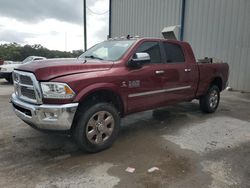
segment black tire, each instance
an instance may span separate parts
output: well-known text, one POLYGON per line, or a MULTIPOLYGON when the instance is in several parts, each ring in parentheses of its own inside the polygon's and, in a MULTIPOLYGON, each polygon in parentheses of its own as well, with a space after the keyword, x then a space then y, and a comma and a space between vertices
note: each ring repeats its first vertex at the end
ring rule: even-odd
POLYGON ((5 79, 11 84, 13 84, 13 82, 12 73, 11 76, 5 79))
POLYGON ((103 103, 92 104, 94 105, 89 105, 89 107, 80 107, 78 112, 77 113, 77 118, 75 122, 76 124, 73 130, 73 135, 80 148, 81 149, 87 152, 91 153, 95 153, 106 149, 110 147, 111 147, 115 140, 118 135, 120 124, 120 117, 118 112, 116 108, 111 104, 101 102, 103 103), (103 121, 104 123, 100 123, 102 121, 97 120, 95 120, 95 114, 99 120, 99 112, 100 113, 106 113, 103 117, 103 121), (108 128, 109 125, 105 125, 105 124, 107 117, 109 117, 112 121, 112 117, 113 119, 112 123, 109 124, 111 128, 108 128), (96 135, 93 136, 92 139, 88 138, 91 134, 90 131, 95 132, 96 135), (102 138, 102 143, 96 143, 98 142, 98 138, 102 138), (112 127, 112 132, 107 134, 106 132, 109 132, 112 127), (98 130, 101 126, 103 130, 98 130), (105 130, 110 130, 105 132, 101 132, 105 130), (92 124, 88 122, 91 120, 92 124), (107 116, 105 120, 104 121, 105 116, 107 116), (96 126, 91 126, 94 125, 96 126))
POLYGON ((203 112, 207 113, 211 113, 215 112, 218 107, 220 99, 220 91, 218 87, 219 86, 213 85, 209 88, 209 89, 205 95, 200 98, 200 108, 203 112))

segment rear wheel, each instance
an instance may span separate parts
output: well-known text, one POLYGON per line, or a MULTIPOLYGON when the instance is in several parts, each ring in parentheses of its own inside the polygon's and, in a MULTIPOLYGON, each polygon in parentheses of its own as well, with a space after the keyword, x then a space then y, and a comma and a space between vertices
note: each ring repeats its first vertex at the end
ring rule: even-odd
POLYGON ((76 122, 76 126, 73 131, 74 131, 74 138, 82 150, 93 153, 98 152, 107 148, 111 147, 117 136, 119 131, 120 122, 120 118, 118 112, 115 107, 111 104, 107 103, 98 103, 85 108, 79 109, 78 116, 76 122))
POLYGON ((208 113, 212 113, 215 112, 219 104, 220 98, 220 91, 218 87, 219 86, 213 85, 209 88, 209 89, 207 93, 205 94, 207 95, 205 95, 200 98, 200 109, 204 112, 208 113))

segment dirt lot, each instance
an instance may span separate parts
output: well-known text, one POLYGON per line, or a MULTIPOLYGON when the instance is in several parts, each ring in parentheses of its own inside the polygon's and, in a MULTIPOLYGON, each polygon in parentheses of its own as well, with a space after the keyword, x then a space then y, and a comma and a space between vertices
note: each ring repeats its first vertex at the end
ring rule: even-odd
POLYGON ((196 188, 204 187, 219 188, 238 187, 245 188, 250 187, 250 94, 245 94, 234 92, 223 92, 221 103, 217 112, 209 115, 201 113, 197 102, 185 103, 157 110, 140 113, 127 117, 122 122, 122 127, 119 137, 111 149, 95 154, 87 154, 80 151, 70 137, 52 134, 45 134, 34 130, 17 118, 13 112, 9 103, 9 97, 13 87, 0 79, 0 187, 89 187, 103 187, 165 187, 196 188), (134 173, 124 172, 128 166, 136 168, 134 173), (148 173, 147 169, 157 166, 161 170, 148 173))

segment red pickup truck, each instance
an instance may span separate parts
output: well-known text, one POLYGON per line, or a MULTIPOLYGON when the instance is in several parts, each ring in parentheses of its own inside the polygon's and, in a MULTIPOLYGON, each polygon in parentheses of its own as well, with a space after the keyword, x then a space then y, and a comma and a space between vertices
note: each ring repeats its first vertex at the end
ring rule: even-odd
POLYGON ((17 116, 25 122, 35 128, 42 130, 64 131, 72 135, 82 149, 88 152, 98 152, 111 146, 118 134, 121 118, 128 114, 152 109, 180 102, 196 99, 200 99, 200 107, 203 112, 211 113, 217 109, 220 98, 220 93, 227 86, 229 66, 225 63, 197 63, 194 56, 192 49, 188 43, 179 41, 150 38, 131 38, 105 41, 96 45, 85 52, 79 58, 73 59, 58 59, 44 60, 43 63, 36 63, 24 65, 15 70, 13 74, 13 78, 15 90, 11 97, 13 108, 17 116))

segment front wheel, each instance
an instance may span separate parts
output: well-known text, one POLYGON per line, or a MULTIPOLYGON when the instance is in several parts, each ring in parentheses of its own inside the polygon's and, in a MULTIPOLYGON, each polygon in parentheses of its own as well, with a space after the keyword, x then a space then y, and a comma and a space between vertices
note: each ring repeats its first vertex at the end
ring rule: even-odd
POLYGON ((81 149, 88 152, 93 153, 98 152, 107 148, 111 147, 117 136, 119 131, 120 121, 119 113, 113 105, 108 103, 98 103, 85 108, 79 109, 78 116, 76 122, 76 126, 73 131, 74 137, 81 149))
POLYGON ((207 95, 205 95, 200 98, 200 108, 203 112, 207 113, 211 113, 215 112, 219 104, 220 98, 220 91, 218 87, 219 86, 214 85, 212 86, 211 86, 206 94, 207 95))

